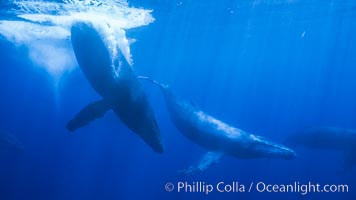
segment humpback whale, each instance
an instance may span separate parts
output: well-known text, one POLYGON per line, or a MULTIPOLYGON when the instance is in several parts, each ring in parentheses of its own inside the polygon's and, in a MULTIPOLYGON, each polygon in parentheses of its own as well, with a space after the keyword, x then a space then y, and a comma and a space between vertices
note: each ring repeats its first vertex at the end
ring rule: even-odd
POLYGON ((153 111, 144 92, 140 83, 134 73, 131 67, 123 57, 117 47, 116 51, 117 55, 115 55, 110 51, 112 47, 109 48, 103 36, 91 23, 77 22, 71 26, 71 40, 76 59, 80 67, 86 78, 92 87, 102 98, 84 107, 67 125, 68 131, 73 131, 88 124, 92 121, 103 116, 108 110, 112 110, 130 130, 139 135, 155 152, 162 153, 163 149, 160 133, 153 111))
POLYGON ((260 136, 252 134, 231 126, 200 110, 197 106, 179 97, 171 90, 169 86, 158 82, 149 78, 150 77, 139 76, 138 78, 147 80, 159 86, 164 96, 168 111, 173 122, 177 129, 186 137, 195 143, 208 150, 209 152, 200 160, 196 166, 191 166, 182 172, 189 174, 198 171, 202 171, 212 164, 217 162, 223 155, 228 155, 243 159, 260 158, 272 158, 291 159, 295 157, 296 155, 294 151, 282 145, 270 141, 260 136))
POLYGON ((356 163, 356 130, 339 128, 335 127, 313 127, 315 128, 310 128, 298 133, 294 134, 288 138, 288 143, 295 146, 300 146, 312 149, 318 149, 331 150, 343 152, 345 156, 344 163, 344 169, 347 170, 351 169, 356 163))
POLYGON ((4 131, 1 131, 0 129, 0 150, 8 150, 23 151, 24 148, 21 142, 16 138, 12 135, 4 131))

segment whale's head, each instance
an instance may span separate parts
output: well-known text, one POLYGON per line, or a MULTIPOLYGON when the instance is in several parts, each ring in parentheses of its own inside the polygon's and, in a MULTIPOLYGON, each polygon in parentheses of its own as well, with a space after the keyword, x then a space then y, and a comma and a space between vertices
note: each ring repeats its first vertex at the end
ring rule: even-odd
POLYGON ((99 70, 102 71, 104 67, 108 67, 111 66, 111 60, 109 51, 105 42, 103 36, 91 23, 85 22, 77 22, 72 25, 71 30, 71 40, 73 49, 77 60, 79 65, 84 72, 92 74, 96 73, 100 73, 99 70))
POLYGON ((253 135, 254 139, 254 143, 253 148, 257 154, 261 157, 276 158, 289 160, 294 158, 297 156, 296 155, 295 151, 283 145, 279 144, 269 141, 262 137, 253 135))
POLYGON ((132 69, 123 56, 120 50, 109 45, 106 37, 100 27, 97 27, 88 22, 75 22, 71 28, 71 41, 75 56, 78 63, 85 76, 91 85, 97 92, 103 96, 110 95, 114 89, 109 86, 115 87, 118 81, 130 77, 129 75, 132 74, 132 69))
POLYGON ((276 144, 272 146, 271 157, 274 157, 288 160, 293 159, 297 156, 296 155, 295 151, 285 146, 277 144, 276 144))

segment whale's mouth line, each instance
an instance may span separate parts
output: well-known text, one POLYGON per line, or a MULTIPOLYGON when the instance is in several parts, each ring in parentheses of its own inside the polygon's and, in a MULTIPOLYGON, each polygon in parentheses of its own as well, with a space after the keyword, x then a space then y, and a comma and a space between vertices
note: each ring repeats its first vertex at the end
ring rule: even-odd
POLYGON ((15 0, 11 2, 12 8, 1 12, 6 12, 14 16, 13 18, 0 19, 0 33, 3 37, 16 45, 23 45, 29 48, 29 56, 35 65, 45 68, 53 77, 58 78, 66 72, 77 66, 70 42, 70 29, 73 24, 79 21, 83 21, 91 23, 103 37, 103 38, 113 58, 120 53, 117 52, 120 51, 129 64, 133 64, 130 51, 130 41, 126 36, 126 30, 150 24, 154 21, 150 10, 129 7, 126 0, 65 0, 58 2, 39 0, 15 0))

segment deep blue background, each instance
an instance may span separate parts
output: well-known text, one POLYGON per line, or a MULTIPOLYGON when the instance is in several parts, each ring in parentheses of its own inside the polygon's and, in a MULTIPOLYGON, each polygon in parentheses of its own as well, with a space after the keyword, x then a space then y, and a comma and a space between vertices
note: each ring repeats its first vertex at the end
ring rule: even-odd
MULTIPOLYGON (((179 95, 194 102, 205 111, 234 126, 281 143, 291 134, 313 126, 333 126, 356 129, 356 3, 350 0, 309 0, 293 1, 211 0, 204 1, 182 0, 143 1, 135 0, 129 3, 134 6, 153 9, 156 20, 152 25, 128 31, 128 36, 138 40, 131 46, 136 74, 148 75, 162 82, 170 84, 179 95)), ((143 83, 154 108, 165 143, 165 154, 157 155, 111 113, 74 133, 69 133, 64 126, 82 107, 99 98, 89 85, 79 69, 66 75, 57 86, 43 69, 34 66, 28 58, 26 47, 17 47, 2 38, 0 42, 0 111, 0 128, 14 134, 26 147, 22 154, 0 155, 0 199, 55 199, 219 199, 258 199, 262 198, 285 199, 354 199, 356 195, 355 169, 347 173, 340 173, 344 155, 330 151, 312 151, 296 147, 298 158, 290 161, 266 159, 244 160, 226 157, 203 173, 188 177, 180 175, 177 170, 185 168, 199 159, 206 151, 182 136, 170 122, 161 93, 151 85, 143 83), (310 194, 305 196, 295 193, 281 194, 257 193, 201 194, 166 192, 163 185, 170 181, 202 181, 212 183, 238 181, 244 184, 261 181, 278 184, 299 181, 303 183, 310 181, 328 184, 349 184, 349 193, 310 194)))

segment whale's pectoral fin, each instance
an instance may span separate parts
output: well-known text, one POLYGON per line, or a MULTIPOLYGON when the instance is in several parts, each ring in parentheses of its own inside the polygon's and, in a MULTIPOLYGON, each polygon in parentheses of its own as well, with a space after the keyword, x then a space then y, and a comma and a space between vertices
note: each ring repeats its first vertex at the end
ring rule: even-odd
POLYGON ((110 104, 106 101, 104 100, 101 100, 91 103, 83 108, 73 119, 68 122, 67 126, 66 126, 69 131, 75 131, 75 130, 84 126, 88 124, 92 121, 103 116, 107 110, 108 111, 110 108, 110 104))
POLYGON ((225 153, 219 152, 209 152, 203 156, 204 157, 200 159, 196 165, 193 165, 186 169, 181 170, 178 172, 188 175, 190 175, 200 171, 200 172, 205 170, 211 165, 217 163, 224 154, 225 153))

